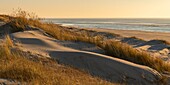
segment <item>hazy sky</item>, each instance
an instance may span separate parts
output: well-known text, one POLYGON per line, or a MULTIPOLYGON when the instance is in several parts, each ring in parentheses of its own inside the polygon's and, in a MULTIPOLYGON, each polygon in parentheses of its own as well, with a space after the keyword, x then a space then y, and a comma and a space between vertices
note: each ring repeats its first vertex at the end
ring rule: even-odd
POLYGON ((3 13, 10 14, 13 8, 15 9, 20 8, 27 11, 36 13, 38 15, 41 17, 46 17, 65 18, 170 18, 170 0, 0 0, 0 13, 3 13))

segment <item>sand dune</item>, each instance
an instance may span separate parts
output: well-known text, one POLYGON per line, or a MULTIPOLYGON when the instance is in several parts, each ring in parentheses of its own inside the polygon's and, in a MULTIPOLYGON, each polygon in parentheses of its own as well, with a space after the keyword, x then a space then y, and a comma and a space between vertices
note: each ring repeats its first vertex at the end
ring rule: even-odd
MULTIPOLYGON (((97 47, 85 43, 83 43, 84 46, 88 45, 90 49, 91 48, 91 47, 96 49, 91 49, 88 52, 87 47, 84 51, 80 49, 78 49, 82 44, 78 43, 74 42, 74 43, 77 43, 72 46, 68 45, 70 46, 65 45, 65 48, 61 42, 61 41, 55 39, 48 36, 42 31, 38 30, 33 30, 35 31, 29 31, 19 32, 11 34, 12 39, 14 40, 18 48, 22 49, 22 50, 31 52, 37 54, 42 55, 46 57, 51 57, 57 59, 59 63, 68 65, 72 66, 76 68, 82 69, 86 71, 95 76, 98 76, 104 79, 111 80, 109 81, 116 82, 125 82, 128 84, 137 84, 135 83, 142 84, 155 84, 152 82, 154 82, 160 79, 160 74, 156 71, 148 67, 136 64, 123 60, 104 55, 97 53, 95 53, 95 50, 102 50, 97 47)), ((71 42, 63 41, 62 42, 63 43, 69 43, 71 42)))
POLYGON ((96 37, 94 36, 99 36, 101 35, 105 37, 106 40, 111 39, 125 43, 126 43, 137 49, 141 51, 145 51, 149 52, 152 56, 161 58, 162 59, 167 62, 170 62, 170 45, 169 43, 170 37, 169 33, 153 32, 138 31, 132 30, 121 30, 105 29, 89 28, 85 28, 83 29, 74 27, 66 27, 70 29, 70 30, 71 31, 79 33, 88 32, 91 36, 96 37), (73 28, 71 29, 69 28, 73 28))

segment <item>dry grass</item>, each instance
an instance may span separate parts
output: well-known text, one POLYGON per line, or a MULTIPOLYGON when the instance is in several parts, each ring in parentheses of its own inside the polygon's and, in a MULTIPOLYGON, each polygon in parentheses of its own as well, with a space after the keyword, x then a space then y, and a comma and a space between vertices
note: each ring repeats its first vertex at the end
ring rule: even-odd
POLYGON ((159 58, 158 58, 151 56, 147 53, 142 51, 139 51, 135 49, 127 44, 115 41, 106 41, 103 46, 102 48, 105 50, 108 55, 115 56, 119 57, 119 58, 134 62, 135 63, 136 63, 148 66, 154 69, 155 69, 160 72, 164 72, 166 71, 170 72, 170 68, 168 67, 170 67, 169 63, 164 62, 164 61, 159 58))
POLYGON ((6 34, 5 39, 5 45, 9 47, 13 47, 13 42, 8 34, 7 36, 6 34))
POLYGON ((40 85, 73 85, 78 84, 82 85, 87 85, 91 84, 96 85, 110 85, 111 83, 105 81, 98 78, 93 77, 88 74, 84 72, 82 72, 72 68, 59 65, 54 61, 50 60, 45 60, 49 62, 43 63, 34 62, 26 58, 20 53, 15 52, 11 51, 11 49, 13 45, 11 42, 13 41, 11 40, 10 39, 8 35, 5 40, 6 40, 0 48, 1 48, 0 53, 0 78, 11 79, 17 80, 23 83, 27 82, 27 84, 40 85))
POLYGON ((0 21, 2 21, 6 22, 10 21, 10 19, 11 17, 7 15, 0 15, 0 21))

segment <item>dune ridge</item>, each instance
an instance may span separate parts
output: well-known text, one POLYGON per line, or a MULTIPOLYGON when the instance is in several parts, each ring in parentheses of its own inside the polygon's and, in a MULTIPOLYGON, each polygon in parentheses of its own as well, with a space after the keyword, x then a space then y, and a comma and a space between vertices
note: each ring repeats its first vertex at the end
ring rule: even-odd
POLYGON ((80 34, 84 32, 88 32, 91 36, 100 36, 100 35, 104 36, 106 40, 112 40, 119 41, 125 43, 126 43, 136 49, 141 50, 139 51, 144 51, 149 52, 152 56, 160 58, 165 61, 168 62, 170 61, 169 56, 170 58, 170 41, 169 43, 170 38, 169 33, 165 33, 151 32, 137 31, 131 30, 133 31, 127 30, 121 30, 105 29, 89 28, 85 28, 69 27, 65 27, 67 28, 73 31, 73 32, 80 33, 80 34))
POLYGON ((27 51, 34 52, 32 53, 37 53, 42 55, 51 57, 55 59, 60 63, 73 66, 73 67, 80 68, 84 70, 89 72, 90 74, 95 75, 107 80, 117 82, 115 81, 131 83, 135 84, 136 83, 147 84, 151 84, 160 79, 161 77, 161 75, 156 71, 150 68, 145 66, 139 65, 123 60, 100 54, 92 52, 76 50, 74 49, 62 46, 56 42, 58 42, 58 40, 49 37, 44 35, 43 33, 38 30, 34 31, 29 31, 19 32, 11 34, 12 39, 15 41, 19 41, 21 43, 17 43, 21 45, 20 49, 27 51), (121 79, 125 78, 124 79, 124 80, 121 79))

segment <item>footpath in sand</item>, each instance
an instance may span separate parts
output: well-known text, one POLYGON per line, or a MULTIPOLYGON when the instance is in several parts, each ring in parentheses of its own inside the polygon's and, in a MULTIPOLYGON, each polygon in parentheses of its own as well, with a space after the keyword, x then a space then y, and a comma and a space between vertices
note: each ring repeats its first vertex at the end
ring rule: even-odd
POLYGON ((45 57, 51 57, 57 60, 59 63, 69 65, 79 69, 85 70, 85 71, 90 73, 91 75, 98 76, 104 79, 114 82, 125 82, 128 84, 137 84, 135 83, 148 85, 149 84, 156 84, 156 81, 160 79, 161 78, 160 74, 156 71, 146 66, 144 66, 132 63, 127 61, 112 57, 101 54, 103 50, 93 45, 85 43, 76 42, 60 41, 50 37, 42 31, 38 30, 33 30, 35 31, 29 31, 19 32, 11 34, 11 36, 18 48, 22 49, 22 50, 27 52, 28 51, 37 54, 42 55, 45 57))

